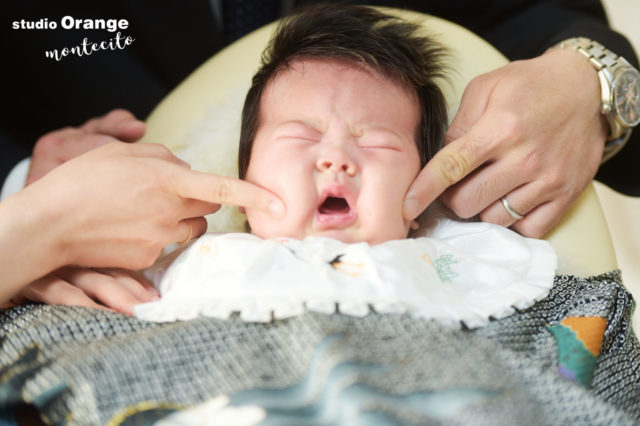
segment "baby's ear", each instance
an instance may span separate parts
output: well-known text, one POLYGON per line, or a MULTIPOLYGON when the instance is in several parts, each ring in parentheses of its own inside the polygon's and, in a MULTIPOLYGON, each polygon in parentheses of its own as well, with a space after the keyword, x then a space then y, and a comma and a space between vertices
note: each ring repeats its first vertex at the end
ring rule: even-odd
POLYGON ((415 220, 412 220, 410 225, 410 229, 414 231, 420 228, 420 224, 415 220))

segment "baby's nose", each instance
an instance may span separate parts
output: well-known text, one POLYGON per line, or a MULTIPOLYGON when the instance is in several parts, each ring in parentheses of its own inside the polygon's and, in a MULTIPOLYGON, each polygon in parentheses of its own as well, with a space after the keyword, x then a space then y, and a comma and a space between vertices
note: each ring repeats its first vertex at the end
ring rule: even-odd
POLYGON ((357 169, 355 162, 344 148, 340 147, 336 147, 326 151, 317 159, 316 166, 317 170, 321 172, 326 171, 343 172, 351 177, 355 176, 357 169))

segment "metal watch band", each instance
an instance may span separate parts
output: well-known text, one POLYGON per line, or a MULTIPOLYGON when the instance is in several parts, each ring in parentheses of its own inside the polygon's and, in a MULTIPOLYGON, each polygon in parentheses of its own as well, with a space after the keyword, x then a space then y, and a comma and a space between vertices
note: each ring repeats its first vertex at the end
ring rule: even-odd
POLYGON ((565 40, 559 43, 560 47, 575 49, 578 53, 585 57, 598 71, 605 67, 612 69, 616 66, 621 58, 620 56, 609 50, 599 43, 584 37, 577 37, 565 40))
POLYGON ((601 165, 602 164, 614 156, 624 147, 631 135, 631 129, 627 129, 620 137, 606 141, 605 144, 601 161, 601 165))
MULTIPOLYGON (((611 85, 616 68, 620 66, 630 66, 630 64, 623 58, 596 41, 583 37, 575 37, 563 41, 557 44, 558 47, 572 49, 581 55, 600 73, 603 69, 608 75, 607 80, 609 84, 608 89, 602 86, 602 78, 600 77, 602 91, 611 90, 611 85)), ((620 133, 607 141, 606 140, 601 163, 603 163, 611 158, 624 147, 631 134, 631 128, 621 129, 619 125, 615 125, 612 120, 608 120, 612 133, 620 133)), ((611 113, 611 105, 602 102, 602 113, 606 115, 611 113)), ((608 97, 608 92, 602 95, 603 98, 608 97)))

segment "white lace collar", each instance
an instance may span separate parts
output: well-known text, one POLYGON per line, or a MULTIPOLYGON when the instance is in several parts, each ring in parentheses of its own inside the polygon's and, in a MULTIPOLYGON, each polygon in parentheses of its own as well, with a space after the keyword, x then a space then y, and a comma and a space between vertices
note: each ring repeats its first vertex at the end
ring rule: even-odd
POLYGON ((373 310, 380 313, 408 313, 421 318, 432 319, 451 324, 463 322, 470 328, 486 325, 490 317, 501 318, 514 313, 514 307, 522 310, 547 295, 552 285, 557 262, 556 254, 546 241, 525 238, 503 227, 484 223, 462 223, 446 219, 439 222, 427 237, 392 241, 374 246, 365 243, 349 244, 326 238, 310 237, 303 240, 286 239, 264 240, 249 234, 206 234, 190 247, 164 272, 163 267, 147 270, 147 276, 154 277, 162 296, 162 300, 137 306, 135 312, 138 317, 153 321, 187 320, 201 315, 226 319, 232 312, 238 312, 244 321, 267 321, 298 315, 306 310, 362 316, 373 310))

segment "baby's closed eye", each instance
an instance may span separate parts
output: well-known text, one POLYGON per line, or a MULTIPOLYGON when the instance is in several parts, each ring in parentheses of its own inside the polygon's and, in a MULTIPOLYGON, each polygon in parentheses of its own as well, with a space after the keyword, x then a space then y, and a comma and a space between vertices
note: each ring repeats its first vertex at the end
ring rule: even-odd
POLYGON ((316 138, 303 135, 289 134, 285 134, 278 137, 279 140, 285 140, 295 142, 317 143, 320 142, 320 138, 316 138))
POLYGON ((397 151, 402 151, 402 146, 399 140, 394 135, 389 132, 375 132, 366 134, 358 138, 358 146, 365 149, 381 149, 397 151))
POLYGON ((277 138, 282 139, 295 141, 310 142, 316 143, 321 141, 323 134, 309 125, 298 121, 294 121, 292 122, 288 122, 283 125, 279 126, 277 138))

